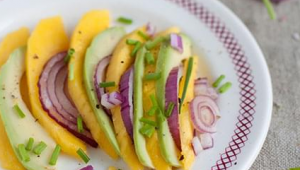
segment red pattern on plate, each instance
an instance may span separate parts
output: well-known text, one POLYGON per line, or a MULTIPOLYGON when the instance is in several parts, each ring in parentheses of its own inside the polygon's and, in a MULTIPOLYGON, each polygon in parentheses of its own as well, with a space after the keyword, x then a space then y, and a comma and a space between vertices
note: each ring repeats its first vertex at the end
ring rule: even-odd
POLYGON ((240 105, 239 116, 237 117, 238 121, 236 124, 236 128, 229 144, 225 149, 224 153, 220 153, 220 159, 216 161, 215 165, 211 167, 211 170, 225 170, 233 166, 233 162, 237 162, 237 155, 241 153, 241 148, 245 146, 245 143, 248 139, 248 134, 251 134, 250 128, 252 127, 253 115, 255 113, 255 109, 256 104, 255 101, 256 99, 255 92, 256 94, 255 85, 253 81, 254 78, 249 64, 240 44, 237 41, 234 36, 226 27, 222 22, 203 6, 198 3, 191 0, 167 0, 177 4, 187 10, 207 25, 216 35, 219 39, 224 45, 231 57, 238 77, 241 98, 240 96, 240 105))

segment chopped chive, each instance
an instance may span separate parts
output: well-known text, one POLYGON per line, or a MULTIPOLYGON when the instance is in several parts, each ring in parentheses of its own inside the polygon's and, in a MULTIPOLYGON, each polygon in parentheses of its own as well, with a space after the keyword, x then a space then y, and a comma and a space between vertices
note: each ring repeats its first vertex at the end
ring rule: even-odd
POLYGON ((83 131, 83 121, 81 116, 78 116, 77 119, 77 126, 78 132, 82 133, 83 131))
POLYGON ((156 98, 154 94, 151 94, 150 97, 153 107, 156 107, 157 109, 158 105, 156 98))
POLYGON ((124 17, 119 17, 117 20, 118 22, 129 25, 132 24, 133 21, 131 19, 124 17))
POLYGON ((30 157, 28 153, 25 148, 24 144, 19 144, 18 146, 18 150, 21 157, 22 161, 29 162, 30 161, 30 157))
POLYGON ((20 118, 25 118, 26 115, 24 113, 20 108, 18 104, 15 104, 13 107, 13 108, 20 118))
POLYGON ((68 50, 67 54, 64 59, 64 62, 67 63, 68 63, 75 52, 76 51, 72 48, 68 50))
POLYGON ((130 57, 134 57, 137 53, 138 51, 141 47, 141 43, 139 42, 137 42, 135 46, 130 55, 132 56, 130 57))
POLYGON ((157 122, 144 118, 141 118, 140 121, 144 123, 152 126, 157 127, 157 122))
POLYGON ((156 38, 152 41, 150 41, 146 42, 145 46, 147 50, 150 50, 157 46, 158 44, 165 40, 165 38, 161 36, 156 38))
POLYGON ((147 51, 149 52, 146 52, 145 57, 147 65, 148 64, 154 64, 155 62, 154 56, 153 56, 151 52, 147 51))
POLYGON ((151 116, 155 115, 157 108, 156 106, 152 106, 151 109, 146 113, 150 116, 151 116))
POLYGON ((271 19, 274 20, 276 19, 276 14, 272 4, 270 0, 263 0, 264 3, 266 7, 268 12, 271 19))
POLYGON ((33 147, 34 141, 34 140, 31 136, 31 139, 30 137, 26 146, 26 150, 29 151, 31 151, 33 147))
POLYGON ((179 107, 179 112, 180 114, 182 104, 183 104, 186 94, 190 78, 192 73, 193 63, 193 57, 190 57, 188 61, 188 66, 186 74, 186 79, 184 83, 184 86, 182 95, 181 100, 179 107))
POLYGON ((158 109, 157 121, 161 123, 165 121, 166 119, 165 115, 162 113, 161 109, 158 109))
POLYGON ((144 80, 157 80, 161 78, 161 72, 157 73, 149 73, 144 76, 144 80))
POLYGON ((143 39, 148 40, 150 39, 150 36, 141 31, 136 32, 139 33, 137 34, 143 38, 143 39))
POLYGON ((136 45, 139 41, 131 39, 127 39, 126 42, 127 45, 136 45))
POLYGON ((115 86, 115 82, 101 82, 99 85, 99 87, 103 88, 108 87, 114 87, 115 86))
POLYGON ((86 154, 80 147, 77 151, 77 153, 85 163, 87 163, 91 160, 90 159, 86 154))
POLYGON ((49 162, 49 165, 53 165, 52 166, 56 165, 56 163, 58 159, 61 149, 60 145, 56 145, 56 146, 53 152, 49 162))
POLYGON ((69 69, 69 77, 68 75, 69 79, 69 80, 73 80, 74 78, 74 63, 71 63, 69 69))
POLYGON ((232 83, 230 82, 228 82, 226 83, 219 88, 218 91, 220 93, 224 93, 229 90, 232 85, 232 83))
POLYGON ((149 138, 152 136, 155 130, 155 127, 148 124, 145 124, 140 130, 139 129, 140 133, 149 138))
POLYGON ((47 146, 42 140, 38 145, 34 147, 33 152, 34 154, 39 155, 44 151, 47 146))
POLYGON ((216 88, 220 85, 221 81, 225 78, 225 75, 220 75, 222 76, 219 76, 217 80, 214 82, 212 86, 215 88, 216 88))
POLYGON ((175 106, 175 104, 173 102, 169 102, 168 107, 165 114, 166 117, 170 117, 172 113, 175 106))
POLYGON ((296 167, 298 168, 291 168, 288 170, 300 170, 300 167, 296 167))

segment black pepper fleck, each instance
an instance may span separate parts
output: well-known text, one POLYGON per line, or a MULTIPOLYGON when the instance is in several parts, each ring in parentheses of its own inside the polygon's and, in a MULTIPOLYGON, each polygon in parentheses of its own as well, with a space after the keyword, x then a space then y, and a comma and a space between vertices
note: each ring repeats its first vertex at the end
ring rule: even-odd
POLYGON ((181 98, 178 98, 178 102, 180 105, 181 101, 181 98))
POLYGON ((178 159, 181 161, 184 160, 184 155, 180 155, 182 156, 178 159))
POLYGON ((124 63, 124 61, 121 61, 121 63, 124 63))
POLYGON ((237 162, 235 162, 234 165, 237 165, 237 162))
POLYGON ((96 106, 97 109, 100 109, 100 105, 98 103, 96 106))
POLYGON ((33 59, 38 59, 40 58, 36 55, 34 55, 33 59))
POLYGON ((77 32, 80 34, 83 32, 79 31, 77 32))

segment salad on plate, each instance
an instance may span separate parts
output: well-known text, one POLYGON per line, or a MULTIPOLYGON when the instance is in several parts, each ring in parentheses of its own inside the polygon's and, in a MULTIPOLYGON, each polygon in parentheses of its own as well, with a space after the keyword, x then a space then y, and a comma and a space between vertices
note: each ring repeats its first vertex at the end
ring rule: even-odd
MULTIPOLYGON (((216 125, 221 114, 217 102, 219 94, 226 92, 231 86, 230 82, 224 83, 225 76, 221 75, 213 84, 208 77, 198 77, 200 59, 193 51, 192 38, 182 32, 176 26, 162 31, 156 31, 156 27, 151 22, 128 33, 120 26, 110 26, 109 10, 92 10, 83 15, 73 32, 70 41, 64 28, 62 18, 58 16, 42 19, 30 33, 28 28, 24 27, 10 33, 2 39, 0 46, 0 116, 0 147, 6 151, 0 158, 1 166, 8 170, 57 170, 57 161, 62 153, 69 155, 88 165, 81 170, 91 170, 95 168, 88 163, 94 157, 90 157, 86 147, 100 148, 112 159, 123 159, 130 169, 134 170, 153 169, 161 170, 182 169, 187 170, 191 169, 196 156, 204 150, 214 147, 213 134, 217 132, 216 125)), ((130 24, 132 20, 122 17, 117 20, 125 24, 130 24)), ((112 165, 111 170, 119 168, 112 165)))

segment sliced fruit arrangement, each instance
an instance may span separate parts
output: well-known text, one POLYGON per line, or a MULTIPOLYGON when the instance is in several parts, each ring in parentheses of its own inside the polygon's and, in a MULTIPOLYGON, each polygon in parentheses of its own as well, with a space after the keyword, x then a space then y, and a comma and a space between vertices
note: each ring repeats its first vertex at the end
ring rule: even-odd
MULTIPOLYGON (((93 10, 84 14, 74 30, 70 43, 64 28, 61 17, 54 17, 41 20, 30 35, 27 29, 23 28, 6 36, 0 46, 0 86, 0 119, 0 161, 4 168, 11 170, 29 170, 54 169, 60 154, 60 150, 67 154, 81 159, 87 164, 91 158, 87 154, 87 146, 99 147, 107 153, 111 158, 116 159, 120 156, 131 170, 142 170, 146 168, 162 170, 170 170, 176 168, 187 170, 191 169, 196 156, 203 150, 213 148, 213 134, 217 131, 216 126, 220 113, 217 103, 219 94, 226 92, 231 86, 230 82, 220 85, 225 76, 221 76, 211 85, 207 77, 198 78, 199 65, 203 65, 193 53, 192 40, 175 26, 156 34, 156 28, 150 23, 137 29, 126 35, 124 27, 110 27, 109 11, 105 10, 93 10)), ((126 24, 133 23, 130 19, 121 17, 117 20, 126 24)), ((81 170, 93 170, 93 166, 89 165, 81 170)))

